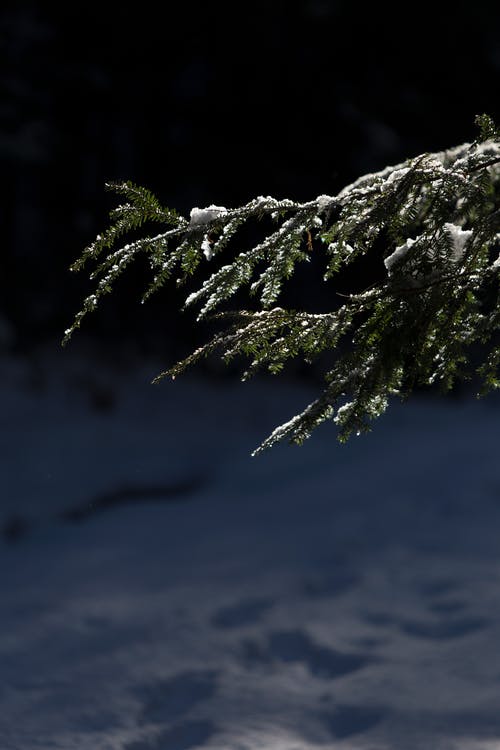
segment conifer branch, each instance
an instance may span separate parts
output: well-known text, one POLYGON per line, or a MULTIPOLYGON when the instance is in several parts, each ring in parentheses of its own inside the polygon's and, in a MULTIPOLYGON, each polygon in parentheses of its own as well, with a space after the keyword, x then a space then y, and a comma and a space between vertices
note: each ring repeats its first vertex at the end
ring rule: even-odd
POLYGON ((334 366, 326 372, 323 392, 303 412, 275 430, 256 452, 283 440, 301 444, 320 423, 331 418, 338 425, 340 441, 370 428, 371 421, 384 412, 392 396, 406 398, 416 386, 437 384, 446 392, 457 380, 476 376, 482 381, 481 394, 500 386, 500 295, 498 279, 500 271, 500 132, 489 116, 482 115, 475 119, 481 134, 475 141, 436 154, 428 153, 362 177, 333 196, 323 195, 304 203, 263 195, 238 208, 214 206, 192 209, 188 219, 163 206, 151 192, 128 181, 107 186, 126 200, 111 212, 111 226, 88 247, 70 268, 80 271, 89 260, 97 264, 90 279, 99 278, 95 291, 87 297, 63 338, 65 344, 88 312, 92 312, 127 266, 142 252, 148 257, 153 277, 143 296, 143 301, 163 287, 175 272, 179 287, 187 283, 204 262, 212 268, 199 287, 187 294, 184 307, 198 305, 198 319, 211 315, 224 329, 196 351, 155 378, 174 377, 203 358, 218 353, 226 363, 241 355, 249 360, 243 380, 263 369, 277 375, 293 358, 311 362, 323 351, 334 352, 334 366), (321 314, 275 306, 295 269, 322 249, 325 283, 332 285, 332 299, 341 298, 345 303, 321 314), (385 277, 364 291, 340 292, 336 287, 343 270, 362 256, 382 250, 385 277), (235 252, 239 232, 247 222, 258 222, 268 216, 276 226, 251 248, 235 252), (257 300, 257 310, 218 311, 243 287, 257 300), (137 231, 147 222, 166 224, 164 231, 120 244, 123 236, 137 231), (474 371, 469 363, 471 346, 479 344, 484 355, 474 371), (225 253, 229 256, 223 265, 218 261, 225 253))

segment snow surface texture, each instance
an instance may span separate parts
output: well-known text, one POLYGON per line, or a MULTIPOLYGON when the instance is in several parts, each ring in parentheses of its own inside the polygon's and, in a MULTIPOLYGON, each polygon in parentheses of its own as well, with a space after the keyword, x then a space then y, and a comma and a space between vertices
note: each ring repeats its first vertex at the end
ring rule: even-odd
POLYGON ((2 428, 1 432, 0 653, 0 747, 4 750, 355 750, 491 750, 500 747, 500 622, 500 478, 498 464, 499 399, 434 400, 418 397, 405 406, 394 405, 371 434, 339 446, 333 425, 324 425, 302 448, 278 447, 254 460, 249 453, 269 431, 311 399, 309 387, 275 379, 247 383, 186 379, 153 387, 148 382, 166 363, 111 368, 56 348, 30 361, 0 359, 2 428))

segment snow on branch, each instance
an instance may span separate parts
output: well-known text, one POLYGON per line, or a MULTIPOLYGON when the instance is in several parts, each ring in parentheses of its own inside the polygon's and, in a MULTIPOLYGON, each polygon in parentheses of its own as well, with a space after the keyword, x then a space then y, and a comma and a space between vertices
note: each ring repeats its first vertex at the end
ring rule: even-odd
POLYGON ((174 274, 179 287, 187 283, 195 273, 208 269, 201 284, 185 296, 185 307, 198 306, 198 320, 212 314, 224 329, 192 354, 157 377, 176 376, 188 366, 217 352, 226 362, 241 355, 250 360, 244 379, 262 369, 278 374, 290 360, 298 357, 310 362, 326 349, 334 352, 334 366, 324 374, 325 386, 318 399, 287 423, 276 429, 259 450, 284 439, 301 444, 322 421, 334 419, 341 440, 369 429, 371 421, 385 410, 392 395, 407 397, 416 385, 438 383, 445 392, 459 379, 471 376, 468 364, 470 345, 480 343, 485 357, 475 372, 483 381, 482 393, 500 386, 500 349, 496 335, 500 327, 500 302, 498 276, 500 266, 499 227, 500 140, 498 129, 487 115, 475 118, 481 134, 475 141, 437 153, 427 153, 360 178, 334 196, 322 195, 305 203, 262 195, 240 207, 210 206, 192 209, 188 219, 165 207, 149 191, 127 182, 108 186, 127 201, 112 211, 110 226, 83 253, 71 268, 79 271, 89 260, 98 264, 89 277, 100 279, 63 337, 65 344, 88 312, 92 312, 126 267, 142 252, 149 260, 152 276, 142 301, 158 291, 174 274), (289 277, 315 253, 324 259, 324 282, 332 287, 333 308, 320 315, 276 306, 289 277), (336 285, 340 274, 351 263, 375 251, 383 256, 383 276, 371 288, 340 295, 336 285), (238 234, 246 223, 264 220, 264 237, 249 248, 237 251, 238 234), (220 312, 229 299, 245 288, 258 309, 220 312), (164 224, 165 230, 120 244, 121 238, 149 222, 164 224))

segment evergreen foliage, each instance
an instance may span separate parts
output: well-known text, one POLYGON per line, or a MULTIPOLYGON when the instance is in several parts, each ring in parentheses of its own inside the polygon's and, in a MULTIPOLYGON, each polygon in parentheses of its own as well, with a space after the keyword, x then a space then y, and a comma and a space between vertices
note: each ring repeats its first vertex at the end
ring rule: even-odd
POLYGON ((87 313, 95 309, 101 297, 110 292, 116 279, 141 251, 148 256, 153 277, 142 301, 162 287, 175 272, 181 286, 208 260, 211 270, 199 288, 187 296, 185 306, 199 305, 198 320, 211 316, 227 325, 212 339, 156 378, 175 377, 205 356, 217 351, 226 363, 241 354, 250 359, 243 380, 262 369, 278 374, 289 360, 300 356, 309 363, 325 350, 334 350, 334 366, 324 374, 324 391, 299 414, 273 431, 255 453, 284 439, 300 445, 322 421, 332 418, 339 428, 339 440, 368 430, 373 419, 383 413, 392 394, 405 399, 415 387, 437 383, 446 392, 456 381, 473 375, 469 365, 471 346, 480 344, 483 358, 476 369, 482 384, 480 395, 500 386, 500 293, 498 278, 500 271, 500 131, 486 114, 475 118, 480 133, 475 141, 438 153, 427 153, 358 179, 335 196, 323 195, 304 203, 261 196, 238 208, 212 207, 192 209, 189 220, 162 206, 149 191, 128 182, 107 185, 127 201, 112 211, 110 227, 89 246, 71 268, 79 271, 89 260, 98 263, 90 278, 99 280, 93 294, 89 295, 63 338, 65 344, 87 313), (331 285, 335 308, 320 314, 275 306, 285 283, 295 271, 296 264, 309 261, 312 253, 324 253, 324 281, 331 285), (341 271, 372 251, 383 248, 383 278, 367 289, 340 296, 334 287, 341 271), (214 267, 245 222, 270 217, 275 227, 258 244, 233 254, 226 264, 214 267), (220 311, 221 307, 244 286, 257 301, 257 310, 220 311), (161 232, 120 244, 117 240, 150 221, 164 225, 161 232))

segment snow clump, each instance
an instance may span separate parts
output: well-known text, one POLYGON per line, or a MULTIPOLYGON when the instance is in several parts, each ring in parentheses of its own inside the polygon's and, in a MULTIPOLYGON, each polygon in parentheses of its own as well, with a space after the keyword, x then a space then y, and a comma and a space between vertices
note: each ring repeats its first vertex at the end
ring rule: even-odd
POLYGON ((228 212, 227 208, 219 206, 211 205, 205 208, 201 208, 195 207, 191 209, 190 216, 189 226, 196 226, 208 223, 227 214, 228 212))
POLYGON ((472 230, 464 230, 459 226, 452 223, 445 223, 444 228, 449 234, 453 242, 452 255, 451 259, 455 262, 460 261, 463 257, 465 245, 473 233, 472 230))

